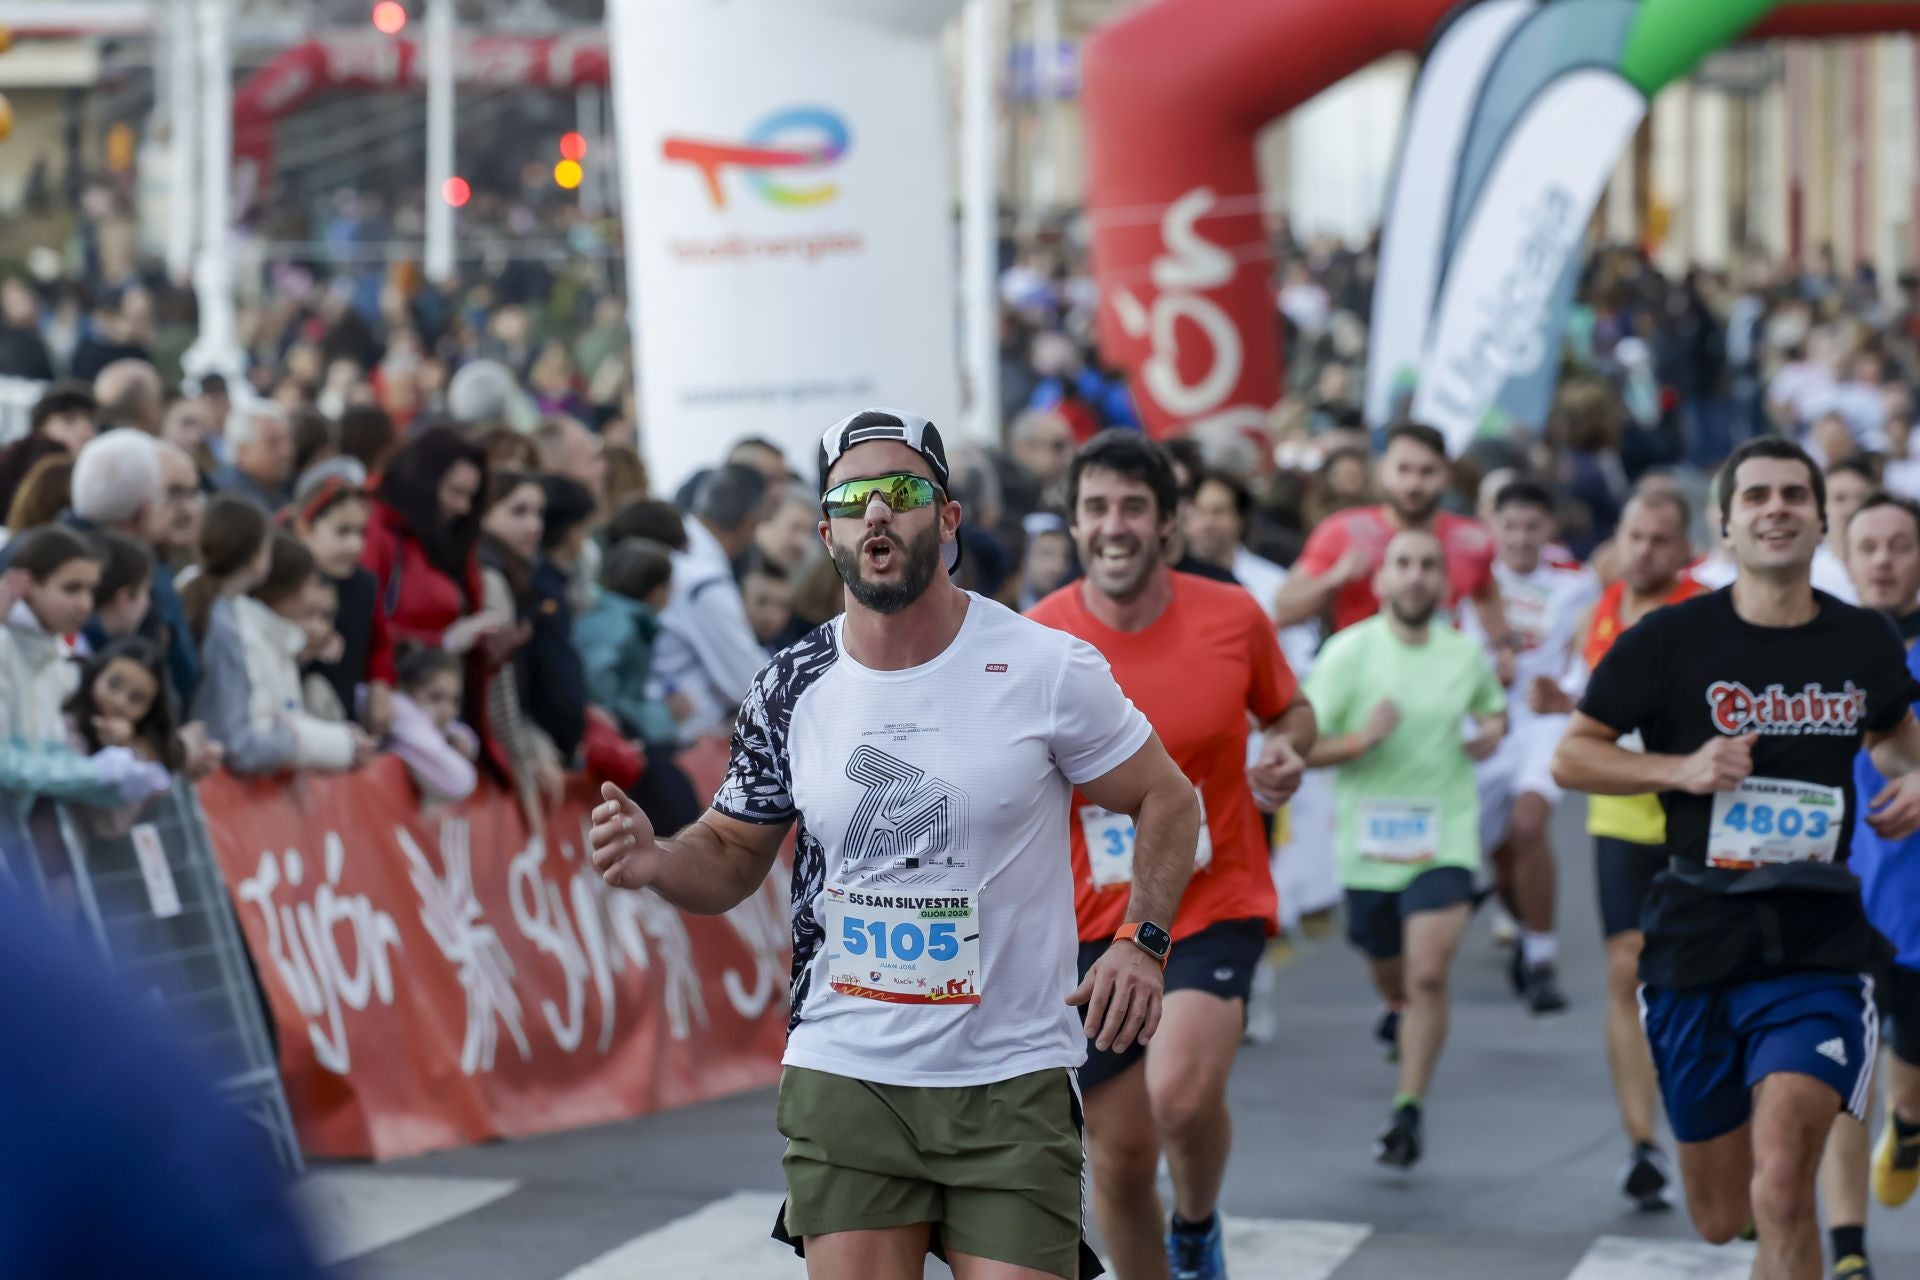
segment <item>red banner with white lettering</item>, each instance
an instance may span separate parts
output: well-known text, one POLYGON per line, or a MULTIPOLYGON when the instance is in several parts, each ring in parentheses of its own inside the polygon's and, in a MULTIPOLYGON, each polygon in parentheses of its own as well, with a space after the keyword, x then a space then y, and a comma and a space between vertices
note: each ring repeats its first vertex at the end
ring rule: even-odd
MULTIPOLYGON (((459 804, 425 811, 402 765, 385 757, 356 774, 247 782, 220 775, 200 785, 208 831, 277 1024, 281 1070, 304 1150, 316 1156, 393 1158, 500 1137, 515 1137, 636 1116, 774 1082, 785 1038, 789 942, 784 865, 753 896, 724 917, 687 916, 654 895, 608 889, 586 858, 584 833, 594 792, 580 782, 548 820, 547 838, 534 837, 512 799, 490 788, 459 804)), ((702 759, 690 773, 713 773, 716 762, 702 759)))

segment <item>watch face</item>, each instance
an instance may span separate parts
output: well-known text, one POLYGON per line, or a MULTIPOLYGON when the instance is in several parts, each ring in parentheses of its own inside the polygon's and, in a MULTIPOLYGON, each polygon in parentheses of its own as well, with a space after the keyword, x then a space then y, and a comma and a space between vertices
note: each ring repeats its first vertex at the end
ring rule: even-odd
POLYGON ((1138 927, 1135 940, 1144 948, 1155 955, 1165 957, 1170 950, 1173 941, 1167 931, 1158 925, 1151 922, 1141 922, 1138 927))

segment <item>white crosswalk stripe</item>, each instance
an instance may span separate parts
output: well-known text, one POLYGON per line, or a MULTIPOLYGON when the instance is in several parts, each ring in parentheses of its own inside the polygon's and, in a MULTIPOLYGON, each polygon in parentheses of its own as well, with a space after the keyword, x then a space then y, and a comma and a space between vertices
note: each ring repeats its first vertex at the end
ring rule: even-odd
POLYGON ((662 1228, 637 1237, 568 1274, 562 1280, 625 1280, 642 1275, 674 1276, 679 1280, 789 1280, 805 1276, 805 1263, 768 1238, 783 1197, 777 1193, 742 1192, 712 1203, 662 1228))
POLYGON ((1755 1249, 1750 1243, 1716 1247, 1697 1242, 1655 1241, 1606 1236, 1597 1239, 1567 1280, 1745 1280, 1752 1268, 1755 1249))
POLYGON ((302 1181, 294 1192, 296 1207, 307 1222, 323 1263, 329 1265, 361 1256, 473 1212, 511 1193, 519 1184, 511 1180, 398 1175, 358 1170, 330 1170, 315 1173, 302 1181))
POLYGON ((1334 1222, 1227 1218, 1228 1273, 1237 1280, 1327 1280, 1344 1261, 1362 1245, 1372 1231, 1366 1226, 1334 1222))

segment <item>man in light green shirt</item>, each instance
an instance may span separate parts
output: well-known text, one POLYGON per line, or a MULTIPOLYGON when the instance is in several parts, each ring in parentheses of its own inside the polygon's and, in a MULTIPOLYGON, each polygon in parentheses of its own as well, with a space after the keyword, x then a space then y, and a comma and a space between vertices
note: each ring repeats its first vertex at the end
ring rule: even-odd
POLYGON ((1347 901, 1349 939, 1368 956, 1373 977, 1391 1011, 1398 1011, 1399 1087, 1391 1120, 1375 1146, 1382 1164, 1409 1169, 1421 1155, 1421 1105, 1447 1031, 1448 972, 1469 918, 1480 854, 1478 799, 1473 764, 1494 754, 1506 729, 1505 694, 1480 645, 1450 627, 1432 622, 1447 589, 1444 552, 1429 532, 1404 532, 1392 539, 1373 589, 1385 606, 1377 616, 1334 635, 1319 655, 1304 688, 1323 730, 1308 760, 1311 767, 1336 767, 1337 855, 1347 901))

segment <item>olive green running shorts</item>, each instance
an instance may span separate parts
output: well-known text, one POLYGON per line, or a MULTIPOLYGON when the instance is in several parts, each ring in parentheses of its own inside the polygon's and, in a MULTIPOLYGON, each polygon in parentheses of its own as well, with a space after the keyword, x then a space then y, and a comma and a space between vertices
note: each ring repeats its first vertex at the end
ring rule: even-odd
POLYGON ((1100 1262, 1083 1241, 1084 1124, 1072 1071, 1049 1069, 978 1087, 887 1086, 789 1065, 783 1072, 778 1095, 778 1126, 788 1143, 782 1163, 789 1193, 773 1235, 803 1254, 805 1236, 933 1223, 933 1253, 943 1258, 948 1250, 1082 1280, 1101 1274, 1100 1262))

